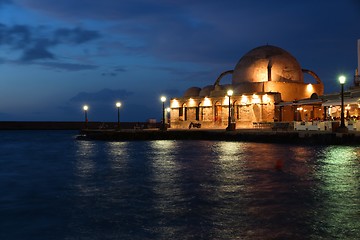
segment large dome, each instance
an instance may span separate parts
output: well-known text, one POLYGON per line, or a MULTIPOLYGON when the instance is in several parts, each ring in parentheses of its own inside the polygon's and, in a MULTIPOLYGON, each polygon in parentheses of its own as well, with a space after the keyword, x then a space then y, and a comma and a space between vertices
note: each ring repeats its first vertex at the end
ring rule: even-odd
POLYGON ((236 85, 237 84, 248 82, 263 82, 267 81, 288 82, 304 82, 303 78, 303 74, 299 63, 291 54, 284 50, 278 47, 267 45, 253 49, 246 54, 240 59, 235 68, 232 79, 232 84, 236 85))

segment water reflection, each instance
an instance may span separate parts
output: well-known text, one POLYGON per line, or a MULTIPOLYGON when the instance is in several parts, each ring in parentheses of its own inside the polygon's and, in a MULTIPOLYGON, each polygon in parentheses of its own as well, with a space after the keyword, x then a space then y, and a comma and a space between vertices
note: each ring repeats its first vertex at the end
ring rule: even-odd
MULTIPOLYGON (((86 211, 89 224, 96 224, 100 221, 106 226, 112 225, 112 236, 121 236, 128 240, 135 236, 139 239, 198 239, 302 239, 306 236, 316 240, 324 236, 338 236, 342 238, 359 233, 360 226, 356 220, 359 214, 360 196, 358 185, 359 181, 359 150, 352 147, 317 147, 286 145, 207 141, 151 141, 147 142, 83 142, 78 146, 76 166, 77 184, 80 190, 78 202, 79 212, 86 211), (281 169, 276 169, 276 163, 280 160, 283 164, 281 169)), ((86 231, 90 233, 97 232, 89 227, 86 231)), ((73 225, 81 226, 80 222, 73 225)))
POLYGON ((76 165, 77 175, 78 175, 83 178, 91 177, 94 174, 95 170, 95 159, 96 161, 95 146, 96 146, 94 142, 86 141, 78 141, 76 145, 77 148, 76 153, 76 160, 77 158, 76 165))
POLYGON ((176 153, 178 150, 177 142, 173 141, 152 141, 151 144, 152 152, 151 156, 152 160, 152 167, 154 175, 153 178, 153 188, 156 198, 154 202, 155 206, 154 207, 159 217, 157 224, 161 229, 162 234, 157 237, 161 239, 170 239, 177 235, 176 228, 169 223, 181 217, 180 215, 184 209, 181 209, 180 205, 183 199, 183 192, 181 188, 181 181, 179 173, 179 166, 176 159, 176 153))
POLYGON ((110 142, 106 144, 106 152, 111 165, 110 167, 114 174, 123 174, 126 172, 129 159, 129 155, 128 148, 129 142, 110 142))
POLYGON ((344 239, 357 233, 360 226, 358 219, 360 212, 360 195, 359 182, 360 178, 359 161, 359 150, 352 147, 340 146, 333 146, 327 148, 322 152, 323 156, 319 159, 318 166, 317 176, 320 181, 320 191, 318 193, 318 197, 323 202, 319 208, 319 214, 318 219, 323 221, 321 226, 317 225, 318 228, 327 228, 332 234, 336 234, 344 239))

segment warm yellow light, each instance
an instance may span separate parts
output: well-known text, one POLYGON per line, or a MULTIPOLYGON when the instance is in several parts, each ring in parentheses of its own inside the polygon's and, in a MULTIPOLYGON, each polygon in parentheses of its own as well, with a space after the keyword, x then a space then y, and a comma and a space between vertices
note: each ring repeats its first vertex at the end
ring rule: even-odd
POLYGON ((202 105, 203 106, 211 106, 212 104, 211 105, 211 101, 207 96, 206 98, 205 96, 204 101, 202 105))
POLYGON ((307 90, 307 92, 313 92, 313 85, 309 83, 306 88, 307 90))
POLYGON ((256 75, 257 78, 259 82, 264 82, 268 81, 268 73, 265 69, 264 71, 258 72, 256 75))
POLYGON ((84 111, 86 111, 90 108, 86 105, 84 105, 83 108, 84 111))
POLYGON ((233 90, 229 89, 227 92, 228 97, 229 96, 232 96, 233 94, 233 90))
POLYGON ((263 102, 265 103, 269 103, 270 101, 270 99, 266 93, 265 95, 263 95, 262 99, 263 97, 263 102))
POLYGON ((121 102, 116 102, 116 107, 119 108, 121 107, 121 102))
POLYGON ((241 100, 241 104, 246 105, 248 102, 248 97, 244 95, 242 95, 241 100))
POLYGON ((259 104, 260 102, 259 96, 255 94, 253 94, 252 99, 252 103, 255 104, 259 104))
POLYGON ((339 80, 340 84, 345 84, 346 78, 346 77, 342 75, 342 76, 339 77, 339 80))
POLYGON ((195 106, 195 100, 192 98, 190 98, 189 101, 189 107, 191 107, 195 106))
POLYGON ((169 112, 172 110, 168 107, 167 109, 166 107, 166 111, 169 112))
POLYGON ((179 102, 178 100, 174 99, 171 101, 170 107, 173 108, 179 108, 180 107, 179 102))
POLYGON ((166 100, 166 97, 165 96, 161 96, 160 100, 163 102, 167 101, 166 100))

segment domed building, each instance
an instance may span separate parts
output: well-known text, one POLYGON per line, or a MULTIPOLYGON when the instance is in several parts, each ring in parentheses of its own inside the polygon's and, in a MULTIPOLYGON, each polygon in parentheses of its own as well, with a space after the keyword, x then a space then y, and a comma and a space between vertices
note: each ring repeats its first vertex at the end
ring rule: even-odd
POLYGON ((290 53, 276 46, 265 45, 260 47, 254 48, 243 56, 236 65, 234 69, 226 71, 220 74, 213 84, 203 87, 192 87, 185 91, 183 97, 170 99, 170 126, 173 128, 185 128, 189 127, 190 123, 200 123, 202 128, 224 128, 231 126, 234 128, 248 128, 260 124, 270 123, 276 121, 292 121, 299 117, 296 112, 296 102, 305 99, 312 99, 312 107, 307 116, 314 118, 322 116, 322 110, 316 107, 318 95, 323 95, 324 87, 320 79, 313 71, 302 69, 299 63, 290 53), (232 80, 231 84, 221 84, 221 79, 227 75, 232 75, 232 80), (304 82, 304 74, 309 74, 313 77, 313 82, 304 82), (290 102, 295 104, 284 104, 290 102))

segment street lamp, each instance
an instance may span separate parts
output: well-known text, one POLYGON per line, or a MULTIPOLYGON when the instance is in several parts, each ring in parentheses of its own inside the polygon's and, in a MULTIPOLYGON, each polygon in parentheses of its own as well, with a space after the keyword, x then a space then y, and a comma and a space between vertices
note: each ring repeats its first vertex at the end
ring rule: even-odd
POLYGON ((119 130, 120 128, 120 112, 121 102, 116 102, 117 112, 117 126, 119 130))
POLYGON ((344 86, 346 79, 346 77, 344 76, 340 76, 339 78, 339 82, 341 86, 341 121, 339 129, 338 127, 338 132, 347 132, 348 130, 346 126, 345 127, 344 116, 344 86))
POLYGON ((165 127, 165 104, 164 106, 166 99, 166 97, 165 96, 161 96, 160 101, 161 99, 162 105, 162 130, 163 130, 167 129, 165 127))
POLYGON ((88 119, 87 114, 87 112, 89 108, 87 105, 84 105, 83 108, 85 116, 85 128, 87 128, 88 119))
POLYGON ((231 97, 233 94, 233 89, 232 91, 231 89, 227 91, 227 95, 229 100, 229 107, 228 122, 228 130, 231 130, 231 97))
POLYGON ((165 121, 167 124, 170 123, 170 116, 171 108, 169 107, 167 107, 165 111, 166 111, 165 120, 165 121))

